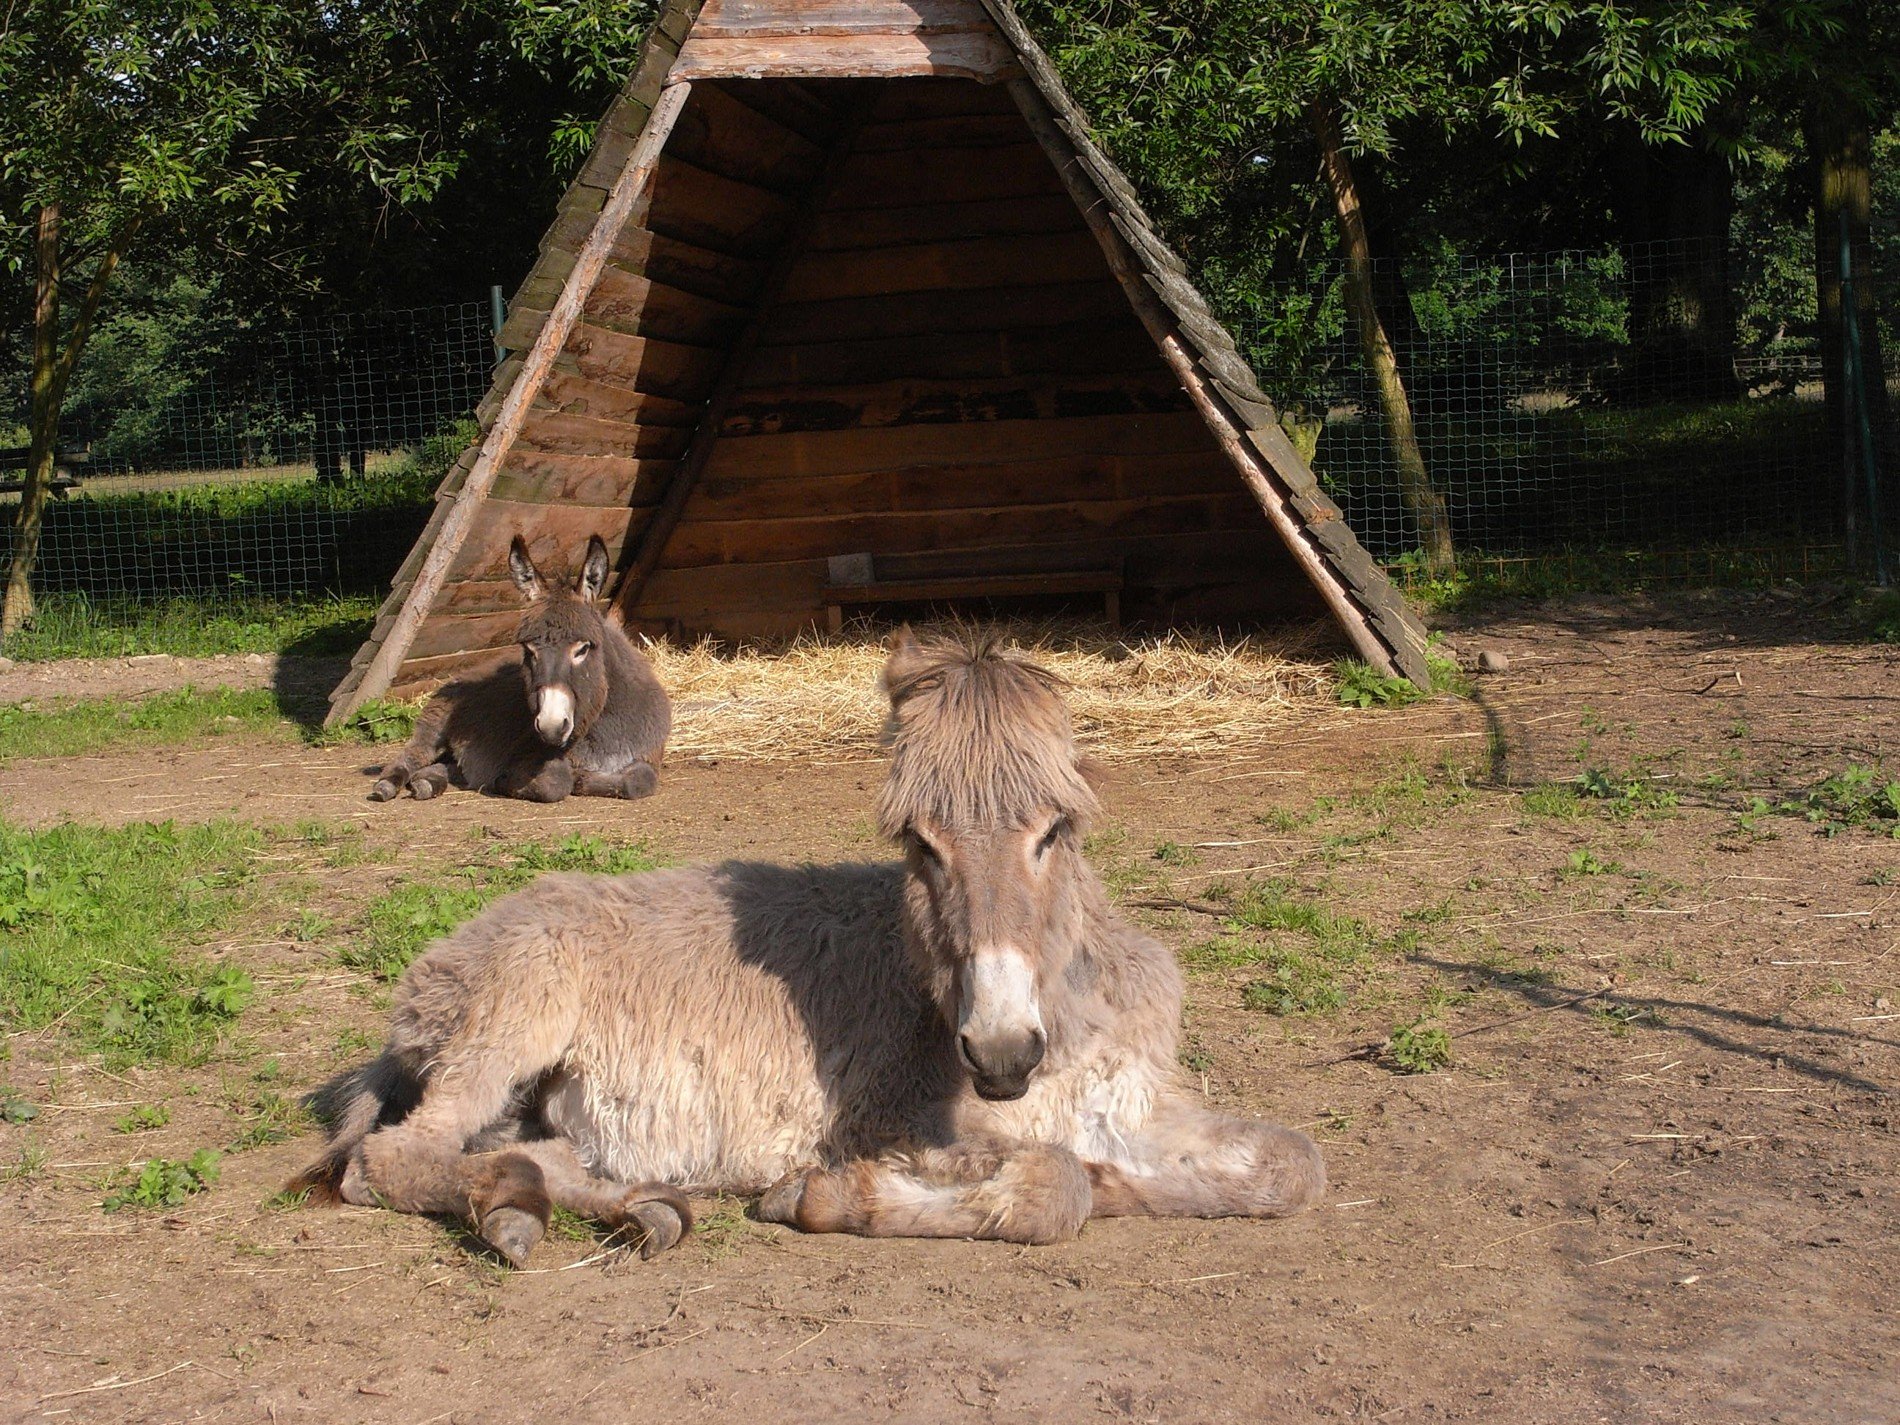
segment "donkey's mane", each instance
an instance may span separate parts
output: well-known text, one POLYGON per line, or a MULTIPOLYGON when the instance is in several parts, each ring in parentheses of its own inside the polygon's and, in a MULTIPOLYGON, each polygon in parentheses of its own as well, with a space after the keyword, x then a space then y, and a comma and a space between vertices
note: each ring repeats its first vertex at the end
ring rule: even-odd
POLYGON ((1000 824, 1023 826, 1052 809, 1084 825, 1099 809, 1094 793, 1078 770, 1071 721, 1059 691, 1068 685, 1056 674, 1003 647, 995 633, 961 630, 921 642, 900 634, 883 679, 893 707, 886 731, 894 757, 879 803, 880 829, 894 839, 915 821, 945 829, 1000 824))

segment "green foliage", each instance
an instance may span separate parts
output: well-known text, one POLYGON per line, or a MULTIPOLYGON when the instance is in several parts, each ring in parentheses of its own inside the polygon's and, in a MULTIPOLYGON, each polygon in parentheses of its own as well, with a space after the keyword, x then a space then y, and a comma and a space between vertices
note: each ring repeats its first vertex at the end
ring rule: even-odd
POLYGON ((1266 972, 1242 984, 1241 997, 1244 1007, 1278 1015, 1326 1014, 1342 1008, 1349 995, 1343 974, 1384 944, 1370 928, 1355 918, 1335 914, 1320 903, 1298 895, 1283 881, 1252 881, 1233 896, 1219 936, 1187 948, 1180 958, 1189 969, 1212 971, 1260 967, 1266 972))
POLYGON ((423 703, 379 698, 366 701, 342 724, 326 733, 327 740, 351 740, 373 745, 406 743, 412 733, 423 703))
POLYGON ((39 1106, 9 1090, 0 1090, 0 1123, 12 1125, 23 1125, 38 1117, 40 1111, 39 1106))
POLYGON ((1570 877, 1591 877, 1619 872, 1622 868, 1618 863, 1604 861, 1598 858, 1592 850, 1587 848, 1569 853, 1564 874, 1570 877))
POLYGON ((1638 815, 1665 814, 1679 804, 1676 794, 1635 773, 1617 774, 1604 769, 1591 767, 1581 772, 1573 785, 1581 797, 1605 803, 1611 815, 1620 819, 1638 815))
POLYGON ((113 1131, 128 1135, 151 1131, 168 1126, 171 1117, 169 1108, 162 1104, 147 1104, 136 1107, 113 1124, 113 1131))
POLYGON ((1450 1064, 1452 1058, 1449 1035, 1444 1029, 1426 1025, 1422 1019, 1394 1027, 1385 1047, 1386 1058, 1398 1072, 1410 1075, 1431 1073, 1450 1064))
POLYGON ((1405 706, 1419 700, 1421 694, 1415 685, 1406 678, 1383 674, 1361 661, 1347 659, 1334 664, 1334 672, 1338 682, 1336 697, 1340 705, 1368 709, 1375 707, 1392 708, 1405 706))
POLYGON ((1307 957, 1287 952, 1277 952, 1271 956, 1270 975, 1249 981, 1242 989, 1243 1007, 1280 1015, 1327 1013, 1343 1007, 1346 1001, 1346 992, 1333 971, 1307 957))
POLYGON ((44 705, 0 707, 0 766, 16 758, 59 758, 116 747, 151 746, 206 740, 242 731, 284 731, 288 726, 277 696, 273 691, 219 689, 203 693, 189 687, 140 699, 51 700, 44 705))
POLYGON ((1866 611, 1865 624, 1868 639, 1882 643, 1900 643, 1900 591, 1887 590, 1878 594, 1870 603, 1866 611))
POLYGON ((220 1153, 211 1149, 200 1149, 183 1162, 157 1158, 146 1161, 131 1181, 106 1197, 103 1203, 104 1211, 114 1212, 129 1208, 153 1210, 176 1207, 189 1198, 212 1187, 220 1176, 220 1153))
POLYGON ((1781 803, 1777 809, 1786 814, 1802 816, 1823 834, 1831 836, 1853 828, 1869 828, 1900 839, 1900 780, 1890 780, 1881 768, 1850 764, 1840 773, 1830 776, 1796 800, 1781 803))
POLYGON ((215 964, 192 954, 190 947, 229 933, 230 924, 253 902, 252 863, 265 838, 253 828, 215 821, 201 826, 134 824, 113 829, 67 825, 35 833, 0 825, 0 1022, 13 1029, 34 1029, 60 1022, 81 1046, 103 1052, 110 1064, 198 1060, 210 1053, 232 1028, 256 992, 250 976, 240 966, 215 964))

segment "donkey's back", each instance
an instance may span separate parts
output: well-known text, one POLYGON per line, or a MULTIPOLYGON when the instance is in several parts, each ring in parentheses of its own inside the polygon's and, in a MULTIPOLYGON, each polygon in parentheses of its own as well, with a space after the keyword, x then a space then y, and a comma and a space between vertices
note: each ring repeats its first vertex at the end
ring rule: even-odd
MULTIPOLYGON (((655 1180, 756 1193, 801 1163, 932 1130, 936 1107, 954 1096, 957 1072, 941 1019, 917 982, 902 945, 901 866, 784 867, 731 861, 722 865, 612 877, 554 874, 493 906, 418 958, 401 981, 384 1058, 363 1075, 382 1097, 412 1102, 429 1083, 462 1074, 467 1051, 516 1064, 518 1130, 568 1138, 591 1169, 623 1181, 655 1180)), ((391 1116, 379 1110, 366 1128, 342 1117, 329 1155, 340 1167, 362 1133, 391 1116)))

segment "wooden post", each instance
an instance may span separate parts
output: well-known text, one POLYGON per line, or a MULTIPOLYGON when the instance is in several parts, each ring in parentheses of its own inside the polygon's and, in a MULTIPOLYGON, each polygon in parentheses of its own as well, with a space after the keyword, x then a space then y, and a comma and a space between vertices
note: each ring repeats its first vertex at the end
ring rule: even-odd
POLYGON ((690 94, 691 84, 680 83, 664 89, 535 340, 472 466, 458 491, 408 595, 353 695, 333 708, 329 720, 333 724, 360 702, 386 693, 445 582, 448 573, 530 411, 553 364, 583 312, 586 301, 634 207, 651 182, 661 152, 690 94))

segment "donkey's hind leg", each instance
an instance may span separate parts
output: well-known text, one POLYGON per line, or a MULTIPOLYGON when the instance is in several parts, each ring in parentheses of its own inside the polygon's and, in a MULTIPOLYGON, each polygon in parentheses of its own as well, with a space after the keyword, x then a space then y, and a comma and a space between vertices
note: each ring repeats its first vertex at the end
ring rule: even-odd
POLYGON ((648 762, 638 762, 624 772, 616 774, 576 769, 573 794, 579 796, 609 797, 634 800, 650 796, 657 790, 659 783, 658 773, 648 762))
POLYGON ((868 1236, 977 1238, 1042 1245, 1074 1238, 1090 1214, 1090 1188, 1086 1169, 1075 1155, 1058 1146, 1012 1141, 974 1141, 943 1148, 904 1152, 850 1162, 836 1169, 813 1168, 787 1176, 766 1193, 759 1205, 759 1217, 811 1232, 844 1232, 868 1236))
POLYGON ((552 1138, 519 1143, 511 1151, 530 1157, 540 1167, 553 1205, 594 1220, 636 1247, 643 1258, 650 1258, 678 1243, 692 1229, 693 1214, 685 1196, 669 1185, 655 1182, 625 1183, 597 1176, 588 1170, 568 1139, 552 1138))
POLYGON ((1092 1216, 1286 1217, 1316 1204, 1327 1184, 1324 1162, 1313 1140, 1297 1130, 1213 1112, 1186 1100, 1162 1100, 1142 1133, 1113 1159, 1087 1162, 1093 1197, 1092 1216))

